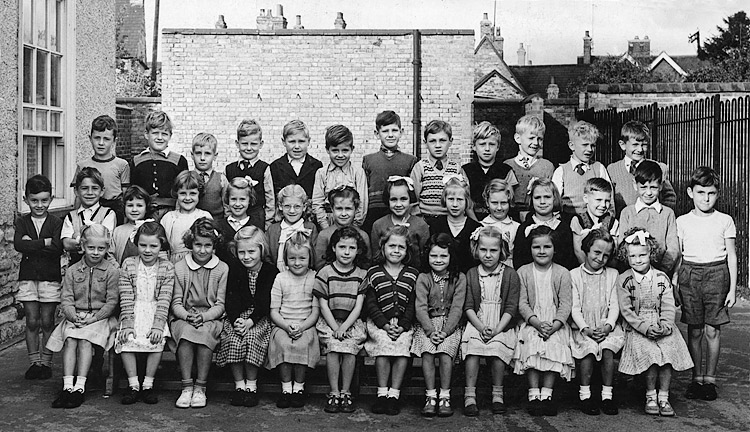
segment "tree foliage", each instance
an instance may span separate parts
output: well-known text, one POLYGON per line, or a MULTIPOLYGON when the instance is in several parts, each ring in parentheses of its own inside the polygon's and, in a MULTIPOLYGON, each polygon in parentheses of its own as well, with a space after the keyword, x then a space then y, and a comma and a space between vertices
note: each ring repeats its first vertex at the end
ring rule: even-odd
POLYGON ((567 94, 575 94, 581 91, 585 91, 587 84, 604 84, 637 83, 664 82, 668 80, 660 74, 653 74, 647 68, 631 62, 620 57, 605 57, 596 59, 585 76, 576 78, 570 82, 567 88, 567 94))
POLYGON ((707 59, 716 61, 717 63, 728 59, 746 58, 750 52, 750 20, 744 11, 740 11, 722 20, 727 27, 717 26, 718 34, 709 38, 699 52, 700 59, 707 59))

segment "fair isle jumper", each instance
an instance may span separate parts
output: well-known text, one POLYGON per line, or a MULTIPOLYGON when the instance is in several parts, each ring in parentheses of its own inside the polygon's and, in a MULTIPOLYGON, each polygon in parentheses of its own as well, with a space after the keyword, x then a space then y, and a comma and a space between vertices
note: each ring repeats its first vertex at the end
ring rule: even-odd
POLYGON ((516 162, 515 158, 511 158, 504 161, 504 163, 511 167, 516 176, 518 183, 514 188, 514 201, 519 210, 528 210, 530 207, 530 197, 527 190, 532 178, 544 178, 551 179, 554 169, 554 165, 549 161, 545 159, 539 159, 528 169, 521 166, 516 162))
POLYGON ((435 215, 443 215, 447 213, 446 209, 441 203, 442 195, 444 187, 443 178, 448 174, 453 174, 461 176, 461 167, 457 161, 449 159, 444 159, 444 170, 440 171, 435 168, 429 160, 424 159, 418 163, 422 165, 423 173, 420 183, 421 187, 420 193, 418 198, 419 202, 419 207, 422 214, 435 215))

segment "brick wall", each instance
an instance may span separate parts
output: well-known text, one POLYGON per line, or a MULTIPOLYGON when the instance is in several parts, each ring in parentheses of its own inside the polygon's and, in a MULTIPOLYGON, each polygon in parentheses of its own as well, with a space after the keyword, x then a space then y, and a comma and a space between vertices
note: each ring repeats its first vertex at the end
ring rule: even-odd
MULTIPOLYGON (((329 161, 323 145, 325 128, 338 122, 353 130, 356 148, 352 163, 360 164, 363 155, 378 150, 379 144, 373 133, 375 115, 390 108, 401 116, 404 131, 400 147, 407 152, 413 152, 413 40, 411 31, 375 30, 292 30, 266 31, 231 29, 166 29, 163 33, 163 109, 172 116, 176 128, 169 148, 188 156, 192 136, 203 131, 213 133, 219 141, 219 154, 215 165, 220 168, 237 158, 235 146, 236 127, 243 118, 256 119, 262 125, 265 144, 260 157, 269 162, 285 153, 280 142, 283 125, 293 119, 301 119, 309 126, 311 137, 309 153, 325 162, 329 161)), ((454 143, 450 154, 468 161, 473 97, 473 31, 424 31, 421 37, 421 127, 436 117, 449 122, 453 127, 454 143)))
POLYGON ((750 94, 750 82, 738 83, 665 83, 589 85, 586 93, 581 95, 579 105, 580 109, 594 108, 596 110, 602 110, 612 108, 623 110, 646 105, 656 102, 660 105, 673 105, 707 97, 713 94, 720 94, 723 100, 750 94))
POLYGON ((116 151, 118 156, 128 160, 134 155, 145 149, 147 145, 144 135, 145 131, 145 118, 149 111, 161 110, 161 98, 157 97, 133 97, 131 98, 116 98, 117 108, 118 138, 116 151))

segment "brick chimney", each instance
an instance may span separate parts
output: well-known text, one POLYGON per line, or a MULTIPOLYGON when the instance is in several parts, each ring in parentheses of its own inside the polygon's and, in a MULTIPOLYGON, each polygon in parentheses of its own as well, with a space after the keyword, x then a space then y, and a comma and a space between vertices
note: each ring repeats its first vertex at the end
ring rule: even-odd
POLYGON ((257 29, 260 30, 272 30, 271 15, 270 17, 271 11, 269 10, 267 14, 265 9, 260 9, 260 13, 256 19, 257 29))
MULTIPOLYGON (((287 29, 287 21, 283 14, 283 7, 280 3, 275 6, 276 10, 276 16, 271 16, 272 30, 287 29)), ((269 12, 270 14, 270 9, 269 12)))
POLYGON ((523 43, 520 43, 520 45, 517 51, 518 61, 518 66, 522 66, 526 65, 526 51, 523 45, 523 43))
POLYGON ((488 37, 490 40, 494 40, 494 30, 492 26, 492 22, 488 18, 488 13, 484 13, 483 18, 480 22, 480 38, 488 37))
POLYGON ((591 64, 592 46, 592 39, 588 30, 587 30, 583 39, 583 64, 591 64))
POLYGON ((226 29, 227 27, 227 25, 225 21, 224 15, 219 15, 219 17, 216 23, 215 24, 215 28, 220 29, 226 29))
POLYGON ((337 12, 337 16, 334 22, 334 28, 337 29, 345 29, 347 25, 347 24, 343 17, 343 12, 337 12))
POLYGON ((547 91, 547 99, 555 99, 559 98, 559 87, 555 82, 554 77, 550 77, 550 83, 547 88, 546 93, 547 91))
POLYGON ((500 28, 498 27, 494 30, 496 30, 496 34, 494 42, 494 44, 496 48, 499 52, 501 58, 503 58, 504 54, 504 39, 501 35, 500 28))
POLYGON ((635 36, 634 39, 628 40, 628 54, 636 60, 647 59, 651 56, 650 49, 650 40, 648 36, 644 36, 644 39, 640 40, 638 36, 635 36))
POLYGON ((298 29, 298 30, 306 28, 302 25, 301 19, 301 15, 296 15, 296 23, 294 27, 294 29, 298 29))

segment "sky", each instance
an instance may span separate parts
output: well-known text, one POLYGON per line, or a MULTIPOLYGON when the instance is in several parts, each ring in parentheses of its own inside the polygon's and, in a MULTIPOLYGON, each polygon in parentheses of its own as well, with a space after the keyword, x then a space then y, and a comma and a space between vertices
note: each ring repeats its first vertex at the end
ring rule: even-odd
MULTIPOLYGON (((343 12, 348 29, 474 29, 477 44, 479 40, 479 24, 484 12, 495 22, 504 38, 505 61, 511 66, 517 63, 517 50, 522 42, 533 64, 571 64, 582 54, 584 31, 589 30, 593 39, 593 55, 612 55, 626 53, 628 40, 649 36, 653 56, 665 51, 671 55, 689 55, 697 53, 695 45, 688 43, 688 36, 699 29, 702 41, 718 32, 716 28, 728 16, 748 7, 748 0, 626 0, 377 0, 160 0, 159 28, 213 28, 219 14, 223 14, 229 28, 256 29, 256 19, 261 8, 275 10, 275 4, 282 3, 289 28, 294 27, 296 15, 302 15, 302 24, 308 29, 332 29, 337 12, 343 12)), ((145 0, 148 54, 150 60, 153 34, 154 0, 145 0)))

